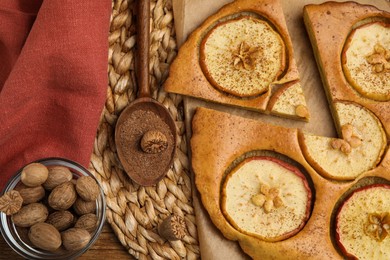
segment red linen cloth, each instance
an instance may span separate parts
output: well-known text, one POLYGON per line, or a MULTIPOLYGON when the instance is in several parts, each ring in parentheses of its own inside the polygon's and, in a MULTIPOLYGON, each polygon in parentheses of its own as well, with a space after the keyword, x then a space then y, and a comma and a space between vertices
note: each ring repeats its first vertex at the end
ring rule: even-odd
POLYGON ((64 157, 88 166, 93 147, 94 138, 106 97, 108 57, 108 39, 111 9, 111 0, 63 0, 59 1, 47 0, 0 0, 0 191, 15 172, 29 162, 46 157, 64 157))

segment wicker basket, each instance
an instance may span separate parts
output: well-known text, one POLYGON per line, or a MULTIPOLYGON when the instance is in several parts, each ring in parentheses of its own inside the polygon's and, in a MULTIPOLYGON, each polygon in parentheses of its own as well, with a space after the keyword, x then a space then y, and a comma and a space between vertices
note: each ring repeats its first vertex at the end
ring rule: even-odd
POLYGON ((169 66, 177 52, 171 0, 151 0, 151 21, 150 72, 153 97, 167 107, 175 121, 178 131, 178 147, 173 165, 164 179, 154 186, 150 187, 139 186, 130 179, 124 171, 117 155, 114 139, 115 126, 118 116, 125 107, 135 99, 137 90, 134 67, 135 46, 136 42, 135 17, 135 0, 113 0, 110 32, 109 39, 109 62, 108 67, 109 85, 107 89, 107 98, 100 122, 89 167, 91 171, 100 181, 103 187, 107 202, 107 219, 121 243, 131 255, 138 259, 178 259, 182 258, 191 259, 196 259, 200 256, 194 210, 192 203, 192 190, 186 140, 185 135, 186 131, 184 122, 182 97, 178 95, 167 94, 160 87, 168 75, 169 66), (184 218, 187 226, 187 234, 182 240, 168 241, 158 235, 157 226, 167 217, 172 214, 176 214, 184 218))

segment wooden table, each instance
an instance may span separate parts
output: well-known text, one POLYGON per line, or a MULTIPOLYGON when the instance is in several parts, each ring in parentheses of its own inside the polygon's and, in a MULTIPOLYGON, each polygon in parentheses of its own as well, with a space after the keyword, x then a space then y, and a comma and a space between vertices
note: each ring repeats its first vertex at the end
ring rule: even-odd
MULTIPOLYGON (((134 259, 120 243, 109 224, 106 223, 99 238, 91 248, 84 254, 77 259, 83 260, 92 259, 90 260, 107 259, 113 260, 120 259, 134 259)), ((0 259, 8 259, 17 260, 24 259, 15 252, 8 245, 5 241, 1 235, 0 238, 0 259)))

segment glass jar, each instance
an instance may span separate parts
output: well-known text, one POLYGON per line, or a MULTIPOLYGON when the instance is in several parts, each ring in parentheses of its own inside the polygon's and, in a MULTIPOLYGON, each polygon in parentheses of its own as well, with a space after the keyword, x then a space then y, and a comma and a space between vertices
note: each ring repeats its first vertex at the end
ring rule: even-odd
MULTIPOLYGON (((0 231, 4 238, 4 239, 13 250, 23 257, 29 259, 73 259, 85 253, 97 240, 102 230, 105 220, 106 206, 104 194, 98 180, 86 169, 84 167, 73 161, 61 158, 47 158, 36 161, 46 166, 66 166, 73 174, 73 179, 76 179, 82 176, 91 176, 96 180, 100 188, 100 193, 96 201, 96 215, 98 220, 95 231, 91 235, 91 239, 85 247, 77 251, 68 251, 61 248, 54 252, 50 252, 33 247, 25 238, 28 233, 21 232, 21 230, 13 224, 11 216, 7 216, 4 212, 0 212, 0 231)), ((13 190, 20 181, 21 173, 22 169, 20 169, 8 182, 1 195, 8 191, 13 190)))

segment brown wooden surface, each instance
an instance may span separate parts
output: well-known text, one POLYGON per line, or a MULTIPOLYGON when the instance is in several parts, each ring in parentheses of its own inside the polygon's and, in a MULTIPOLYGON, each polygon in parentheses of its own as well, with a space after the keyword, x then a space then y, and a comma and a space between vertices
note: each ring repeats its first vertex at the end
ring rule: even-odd
MULTIPOLYGON (((134 259, 120 243, 109 224, 106 223, 101 234, 99 238, 93 246, 84 254, 77 259, 83 260, 94 259, 92 260, 103 259, 108 259, 112 260, 121 259, 134 259)), ((10 259, 15 260, 24 259, 15 252, 8 245, 5 241, 1 235, 0 238, 0 259, 10 259)))

